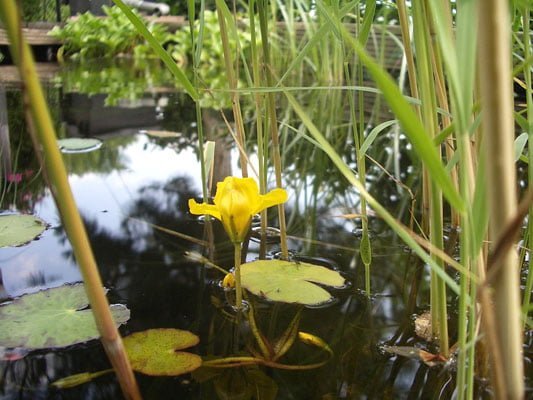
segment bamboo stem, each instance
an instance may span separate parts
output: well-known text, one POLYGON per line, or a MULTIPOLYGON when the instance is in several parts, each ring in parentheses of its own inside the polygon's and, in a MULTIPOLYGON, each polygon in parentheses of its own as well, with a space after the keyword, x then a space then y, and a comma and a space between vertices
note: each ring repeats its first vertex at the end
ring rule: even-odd
MULTIPOLYGON (((516 210, 516 178, 514 166, 514 131, 512 77, 511 73, 510 22, 508 6, 507 2, 496 0, 478 1, 479 23, 479 61, 480 81, 483 109, 483 127, 485 148, 488 160, 487 165, 488 193, 490 216, 490 236, 493 241, 498 242, 502 233, 515 214, 516 210)), ((501 265, 495 265, 491 268, 498 268, 497 276, 493 283, 495 320, 499 322, 495 328, 498 341, 497 345, 502 356, 504 387, 496 390, 508 399, 523 399, 524 393, 521 323, 520 322, 520 302, 519 269, 515 250, 511 247, 502 258, 501 265)))
MULTIPOLYGON (((71 243, 84 280, 84 285, 104 348, 114 368, 122 390, 126 399, 142 399, 120 336, 111 314, 102 283, 83 223, 69 185, 66 171, 61 154, 57 145, 57 141, 53 125, 37 74, 31 50, 22 35, 18 11, 14 0, 5 0, 0 3, 0 16, 7 30, 11 45, 11 53, 17 65, 27 93, 30 110, 31 120, 29 125, 35 128, 35 135, 45 156, 44 168, 67 235, 71 243)), ((36 147, 35 152, 42 151, 36 147)))

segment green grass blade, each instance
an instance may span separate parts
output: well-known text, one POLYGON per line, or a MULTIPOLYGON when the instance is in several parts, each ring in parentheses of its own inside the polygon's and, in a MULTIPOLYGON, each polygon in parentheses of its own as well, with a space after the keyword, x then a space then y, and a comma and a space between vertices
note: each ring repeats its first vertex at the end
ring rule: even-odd
POLYGON ((455 293, 459 294, 459 288, 457 284, 429 255, 413 238, 403 225, 402 225, 375 199, 370 194, 358 179, 351 169, 336 152, 332 146, 318 129, 296 99, 289 92, 285 92, 285 95, 294 110, 313 138, 316 140, 320 147, 328 156, 343 175, 359 192, 361 196, 364 196, 370 206, 398 235, 412 250, 438 274, 455 293))
POLYGON ((376 138, 381 132, 389 127, 394 125, 399 122, 396 120, 390 120, 382 123, 373 128, 369 133, 362 144, 359 150, 361 156, 365 154, 373 143, 376 138))
POLYGON ((148 43, 160 58, 189 95, 195 100, 199 100, 199 95, 196 89, 190 81, 169 54, 153 36, 142 21, 131 11, 129 7, 124 4, 122 0, 113 0, 116 5, 118 6, 148 43))
MULTIPOLYGON (((431 179, 435 181, 448 201, 454 208, 460 212, 464 212, 466 208, 462 198, 454 186, 442 163, 434 145, 432 141, 428 136, 420 120, 407 101, 396 84, 387 72, 369 56, 361 45, 347 30, 343 25, 337 23, 336 28, 339 29, 344 39, 356 52, 374 79, 376 84, 387 101, 391 109, 397 118, 404 132, 411 142, 415 151, 424 163, 430 174, 431 179)), ((335 24, 335 20, 331 13, 321 0, 317 4, 332 23, 335 24)))

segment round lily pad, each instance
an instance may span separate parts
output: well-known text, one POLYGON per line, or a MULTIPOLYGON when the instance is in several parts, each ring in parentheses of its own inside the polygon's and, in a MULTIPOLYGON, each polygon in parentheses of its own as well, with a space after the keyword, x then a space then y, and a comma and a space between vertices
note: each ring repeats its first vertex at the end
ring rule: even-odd
POLYGON ((310 305, 318 305, 332 300, 331 294, 323 288, 314 284, 316 283, 327 286, 340 287, 345 286, 345 280, 338 272, 325 267, 303 262, 295 262, 279 260, 259 260, 241 265, 241 280, 242 286, 254 294, 272 301, 310 305))
POLYGON ((94 138, 67 138, 58 140, 58 144, 62 153, 81 153, 93 151, 99 149, 102 145, 103 142, 101 140, 94 138))
MULTIPOLYGON (((83 284, 73 284, 45 290, 22 296, 5 305, 0 306, 0 346, 11 348, 18 347, 29 349, 56 348, 67 346, 98 338, 99 334, 91 310, 86 308, 89 302, 86 296, 83 284)), ((118 304, 110 306, 115 322, 119 326, 130 319, 130 311, 123 305, 118 304)))
POLYGON ((124 344, 133 369, 146 375, 159 376, 174 376, 190 372, 201 366, 202 360, 200 356, 190 353, 178 351, 195 345, 199 342, 199 338, 191 332, 177 329, 163 329, 152 329, 134 333, 124 338, 124 344))
POLYGON ((19 246, 29 242, 39 236, 46 228, 46 223, 38 218, 30 215, 14 214, 8 215, 0 215, 0 247, 15 246, 19 246))

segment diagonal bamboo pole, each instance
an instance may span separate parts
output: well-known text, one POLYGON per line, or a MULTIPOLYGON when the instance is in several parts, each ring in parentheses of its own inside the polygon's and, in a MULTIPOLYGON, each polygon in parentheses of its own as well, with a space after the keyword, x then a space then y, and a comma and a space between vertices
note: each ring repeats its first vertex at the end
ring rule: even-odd
MULTIPOLYGON (((488 195, 490 215, 490 237, 496 243, 500 241, 506 227, 512 220, 516 212, 516 180, 513 155, 514 135, 512 77, 511 70, 511 38, 508 2, 500 0, 478 1, 479 23, 479 58, 480 84, 483 108, 483 128, 485 148, 487 156, 487 167, 488 195)), ((496 388, 498 392, 508 399, 523 399, 524 393, 521 323, 520 322, 520 295, 518 258, 512 246, 502 257, 500 262, 490 268, 496 270, 497 277, 492 285, 496 325, 495 332, 502 362, 504 388, 496 388)))
POLYGON ((64 226, 81 270, 87 294, 101 339, 104 348, 116 372, 121 388, 126 399, 136 400, 142 399, 120 336, 109 309, 109 306, 84 226, 69 185, 66 171, 61 154, 57 145, 57 141, 53 125, 36 71, 32 53, 22 34, 18 9, 14 0, 1 0, 0 5, 0 18, 4 24, 9 36, 11 54, 17 65, 26 90, 29 109, 27 114, 30 118, 28 126, 33 127, 34 142, 39 144, 41 148, 35 148, 36 153, 43 152, 44 166, 49 183, 64 226))

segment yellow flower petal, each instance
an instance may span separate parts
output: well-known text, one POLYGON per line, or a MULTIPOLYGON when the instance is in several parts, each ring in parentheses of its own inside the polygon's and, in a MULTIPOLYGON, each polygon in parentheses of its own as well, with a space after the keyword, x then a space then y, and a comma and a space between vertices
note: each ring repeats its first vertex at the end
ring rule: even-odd
POLYGON ((260 195, 260 203, 258 208, 252 213, 254 214, 272 206, 281 204, 287 201, 288 196, 286 191, 284 189, 276 188, 264 195, 260 195))
POLYGON ((229 274, 226 274, 223 280, 222 285, 225 288, 234 288, 235 286, 235 279, 233 274, 231 273, 227 273, 229 274))
POLYGON ((193 199, 189 199, 188 203, 191 214, 200 215, 207 214, 205 215, 210 215, 220 220, 222 219, 217 206, 205 203, 198 203, 193 199))
POLYGON ((248 178, 226 177, 224 181, 218 183, 213 205, 204 203, 200 204, 191 199, 189 203, 190 212, 194 214, 206 214, 211 215, 222 221, 224 227, 233 242, 242 242, 248 232, 253 215, 271 206, 283 203, 287 200, 287 194, 285 190, 281 189, 275 189, 265 195, 260 195, 257 183, 254 179, 248 178))

